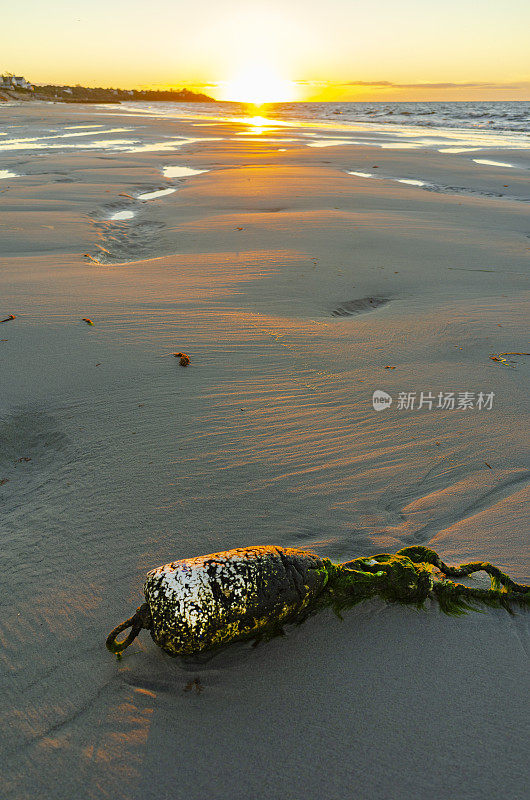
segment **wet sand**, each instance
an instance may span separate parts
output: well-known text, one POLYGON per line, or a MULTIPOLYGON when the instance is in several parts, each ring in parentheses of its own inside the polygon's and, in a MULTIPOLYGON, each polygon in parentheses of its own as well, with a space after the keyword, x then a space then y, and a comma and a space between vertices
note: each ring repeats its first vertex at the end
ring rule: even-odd
POLYGON ((258 543, 302 547, 339 561, 414 544, 432 545, 449 563, 489 559, 519 580, 528 581, 528 356, 512 356, 508 367, 489 355, 528 351, 525 326, 528 291, 528 151, 445 153, 430 148, 392 149, 369 144, 308 147, 301 131, 272 126, 262 134, 237 122, 209 124, 127 115, 126 111, 30 104, 0 109, 12 138, 34 139, 55 128, 49 149, 0 148, 0 168, 16 175, 0 180, 1 319, 15 313, 16 319, 1 325, 0 486, 4 599, 1 619, 3 796, 19 800, 32 797, 153 800, 365 798, 375 800, 525 797, 528 614, 490 610, 451 619, 432 606, 422 611, 370 602, 347 612, 342 621, 326 612, 264 645, 236 644, 206 662, 171 660, 143 632, 119 663, 103 648, 106 634, 139 604, 144 573, 169 560, 258 543), (491 410, 398 409, 398 393, 495 393, 491 410), (105 126, 104 140, 138 143, 88 147, 61 148, 60 131, 77 124, 105 126), (380 388, 394 397, 390 410, 374 411, 371 395, 380 388), (168 179, 167 166, 181 166, 206 172, 168 179), (187 370, 165 354, 181 350, 193 359, 187 370), (401 183, 392 178, 427 181, 437 190, 401 183), (515 168, 474 163, 475 158, 519 165, 515 168), (169 188, 175 191, 143 201, 138 197, 169 188), (348 175, 349 171, 376 173, 377 179, 348 175), (131 219, 108 219, 121 211, 134 212, 131 219), (197 677, 203 691, 184 690, 197 677))

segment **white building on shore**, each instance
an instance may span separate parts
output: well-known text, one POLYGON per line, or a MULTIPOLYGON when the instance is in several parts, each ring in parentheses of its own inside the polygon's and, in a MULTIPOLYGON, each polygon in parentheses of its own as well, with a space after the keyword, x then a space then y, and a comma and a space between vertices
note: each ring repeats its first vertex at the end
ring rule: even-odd
POLYGON ((21 89, 33 91, 34 87, 22 76, 16 76, 8 74, 0 75, 0 89, 11 90, 21 89))

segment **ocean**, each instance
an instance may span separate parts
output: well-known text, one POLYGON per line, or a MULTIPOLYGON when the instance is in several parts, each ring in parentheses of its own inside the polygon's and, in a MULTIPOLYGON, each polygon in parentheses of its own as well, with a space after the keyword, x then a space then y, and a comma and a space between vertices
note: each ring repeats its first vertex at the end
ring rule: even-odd
MULTIPOLYGON (((264 105, 259 108, 239 103, 180 104, 174 103, 123 103, 120 108, 132 114, 179 118, 195 118, 200 126, 222 119, 247 123, 252 120, 255 127, 281 126, 298 128, 298 136, 303 129, 317 131, 317 135, 332 136, 343 138, 354 135, 366 144, 372 136, 374 141, 401 141, 403 147, 421 146, 426 147, 452 146, 479 149, 490 149, 506 148, 527 150, 530 146, 530 102, 524 101, 503 102, 442 102, 400 103, 372 102, 283 103, 264 105)), ((112 107, 106 106, 106 113, 112 113, 112 107)), ((316 133, 305 133, 310 136, 316 133)))
POLYGON ((342 122, 367 123, 445 128, 462 128, 478 130, 516 132, 530 134, 530 102, 524 101, 496 102, 377 102, 365 103, 355 102, 293 103, 277 104, 270 107, 278 117, 287 119, 334 120, 340 116, 342 122))

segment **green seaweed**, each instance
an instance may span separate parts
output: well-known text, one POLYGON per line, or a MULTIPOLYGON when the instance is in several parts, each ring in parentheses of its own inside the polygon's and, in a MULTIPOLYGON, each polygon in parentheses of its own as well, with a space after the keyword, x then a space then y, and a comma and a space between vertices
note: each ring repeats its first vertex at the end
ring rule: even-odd
POLYGON ((420 545, 399 550, 395 555, 380 554, 368 559, 360 558, 344 564, 335 564, 324 558, 323 567, 328 575, 324 590, 316 602, 315 608, 330 606, 340 617, 342 610, 349 608, 366 599, 377 596, 386 601, 423 608, 427 598, 435 599, 444 613, 455 616, 463 614, 470 610, 479 611, 481 606, 504 609, 512 613, 513 606, 530 607, 530 588, 516 582, 489 562, 474 562, 451 568, 443 562, 435 551, 420 545), (447 580, 445 576, 466 576, 481 570, 490 574, 491 590, 470 587, 447 580))

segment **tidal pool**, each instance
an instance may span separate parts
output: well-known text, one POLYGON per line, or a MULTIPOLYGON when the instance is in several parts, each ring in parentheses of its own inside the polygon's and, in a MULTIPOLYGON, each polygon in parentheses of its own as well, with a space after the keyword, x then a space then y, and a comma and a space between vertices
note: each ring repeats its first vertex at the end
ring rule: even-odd
POLYGON ((504 167, 509 168, 516 168, 516 166, 512 164, 505 162, 500 162, 492 160, 484 159, 473 159, 474 162, 480 164, 492 166, 504 167))
POLYGON ((137 195, 137 199, 144 201, 155 199, 175 192, 177 190, 174 188, 166 188, 144 193, 137 195))
POLYGON ((174 165, 175 166, 167 166, 163 167, 162 172, 166 178, 175 178, 188 177, 210 171, 209 170, 199 169, 195 169, 190 167, 174 165))
POLYGON ((132 219, 135 215, 134 211, 127 209, 123 210, 112 213, 108 218, 107 216, 108 221, 123 221, 132 219))

